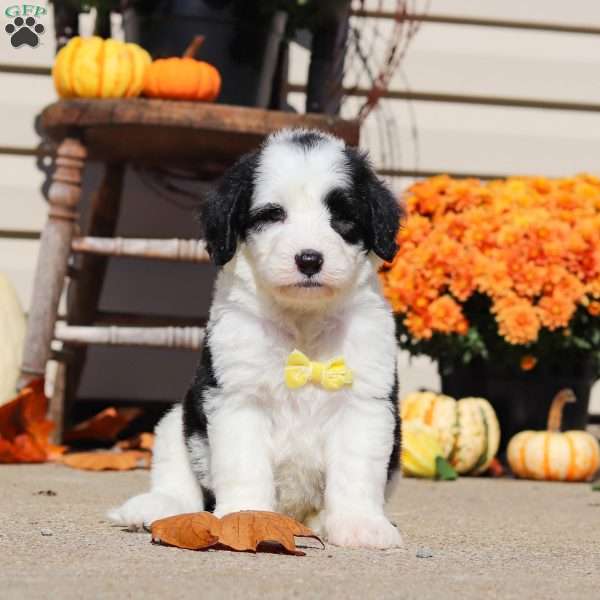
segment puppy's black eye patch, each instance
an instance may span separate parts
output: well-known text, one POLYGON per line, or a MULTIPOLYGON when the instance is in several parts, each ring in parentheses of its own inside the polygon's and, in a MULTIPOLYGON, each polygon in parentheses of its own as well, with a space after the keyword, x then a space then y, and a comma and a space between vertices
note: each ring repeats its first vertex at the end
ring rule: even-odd
POLYGON ((364 238, 358 210, 356 204, 347 192, 341 189, 335 189, 328 193, 325 199, 325 203, 331 215, 331 226, 343 239, 349 243, 354 244, 361 242, 364 238))
POLYGON ((270 223, 283 222, 287 216, 283 207, 277 204, 270 204, 264 205, 250 211, 248 219, 248 231, 253 232, 260 231, 262 228, 270 223))

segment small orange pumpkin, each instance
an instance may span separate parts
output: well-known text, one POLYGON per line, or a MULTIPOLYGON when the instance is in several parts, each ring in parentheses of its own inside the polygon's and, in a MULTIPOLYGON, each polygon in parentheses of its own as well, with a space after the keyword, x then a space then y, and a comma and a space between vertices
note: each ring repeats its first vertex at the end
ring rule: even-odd
POLYGON ((143 92, 146 96, 167 99, 213 101, 218 97, 221 86, 221 76, 215 67, 207 63, 193 58, 204 40, 204 36, 196 36, 181 58, 177 57, 155 60, 146 70, 143 92))

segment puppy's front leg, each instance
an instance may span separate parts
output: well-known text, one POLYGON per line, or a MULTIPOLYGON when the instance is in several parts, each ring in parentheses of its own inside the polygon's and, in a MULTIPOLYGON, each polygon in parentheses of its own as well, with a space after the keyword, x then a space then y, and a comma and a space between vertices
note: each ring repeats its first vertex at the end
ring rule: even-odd
POLYGON ((326 511, 325 525, 329 542, 336 545, 354 547, 388 548, 400 546, 402 542, 399 532, 388 520, 384 513, 384 494, 387 478, 387 467, 393 444, 394 417, 385 402, 380 402, 375 406, 357 402, 349 402, 329 438, 327 446, 327 465, 325 499, 326 511))
POLYGON ((258 510, 273 511, 275 495, 271 460, 269 423, 264 413, 257 407, 242 405, 233 398, 224 399, 222 404, 211 417, 208 431, 210 444, 212 484, 216 499, 215 515, 220 516, 241 510, 258 510))

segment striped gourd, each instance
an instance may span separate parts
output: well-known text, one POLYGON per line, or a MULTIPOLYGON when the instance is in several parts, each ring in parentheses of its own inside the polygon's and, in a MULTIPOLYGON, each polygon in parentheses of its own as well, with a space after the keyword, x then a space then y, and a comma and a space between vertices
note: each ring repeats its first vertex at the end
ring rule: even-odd
POLYGON ((478 475, 488 468, 498 449, 500 440, 500 429, 494 410, 488 401, 482 398, 465 398, 457 401, 451 397, 430 392, 418 392, 406 396, 401 402, 401 415, 403 422, 420 422, 432 428, 436 433, 445 456, 458 473, 466 475, 478 475))
POLYGON ((584 431, 574 431, 560 432, 564 403, 576 401, 571 390, 563 390, 554 399, 549 413, 547 431, 524 431, 517 434, 510 440, 507 450, 507 458, 512 471, 517 477, 542 480, 581 481, 592 479, 600 466, 600 448, 597 440, 590 434, 584 431))
POLYGON ((104 40, 96 36, 87 38, 75 36, 57 54, 52 72, 56 90, 61 98, 114 98, 138 96, 142 90, 146 70, 151 62, 150 55, 138 45, 111 39, 104 40))
POLYGON ((432 428, 417 421, 402 422, 402 432, 401 461, 403 473, 408 476, 449 480, 456 479, 457 474, 444 457, 443 453, 435 432, 432 428))

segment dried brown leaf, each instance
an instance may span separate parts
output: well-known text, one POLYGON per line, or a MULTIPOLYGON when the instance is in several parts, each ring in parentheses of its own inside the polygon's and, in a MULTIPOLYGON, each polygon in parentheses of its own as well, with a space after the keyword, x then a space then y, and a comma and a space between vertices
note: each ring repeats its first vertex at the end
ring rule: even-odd
POLYGON ((261 545, 274 544, 283 548, 288 553, 301 556, 305 553, 297 549, 294 537, 310 537, 322 543, 320 539, 314 532, 292 518, 282 514, 264 511, 242 511, 227 515, 220 519, 209 513, 192 513, 165 518, 153 523, 151 528, 153 541, 186 549, 200 550, 215 546, 237 551, 247 551, 256 552, 260 550, 261 545))
POLYGON ((26 387, 12 400, 0 406, 0 437, 10 440, 22 433, 33 423, 45 420, 47 409, 47 400, 44 394, 44 379, 36 379, 26 387))
POLYGON ((221 520, 221 530, 219 538, 220 543, 234 550, 241 551, 256 551, 261 543, 268 542, 281 545, 289 554, 304 555, 305 553, 297 549, 294 541, 294 536, 317 538, 314 532, 289 516, 278 513, 263 511, 242 511, 224 516, 221 520))
POLYGON ((46 449, 47 455, 47 459, 50 461, 59 461, 67 450, 68 450, 68 446, 60 445, 48 444, 46 449))
POLYGON ((122 430, 142 413, 142 410, 138 408, 131 408, 117 409, 110 406, 88 420, 83 421, 70 430, 65 433, 64 438, 66 442, 85 441, 113 441, 122 430))
POLYGON ((151 453, 147 451, 135 450, 130 450, 121 452, 84 452, 68 454, 62 457, 59 461, 72 468, 94 471, 112 470, 121 471, 131 470, 139 468, 149 468, 151 461, 151 453))
POLYGON ((154 444, 154 434, 150 433, 144 432, 122 441, 117 442, 116 447, 122 450, 139 449, 152 451, 154 444))
POLYGON ((202 512, 200 513, 189 513, 161 519, 152 523, 151 528, 152 542, 193 550, 199 550, 211 547, 218 543, 221 523, 212 513, 202 512))
POLYGON ((45 448, 37 444, 29 434, 24 433, 16 436, 10 441, 4 439, 0 439, 0 463, 34 463, 45 462, 48 458, 45 448))
POLYGON ((492 477, 503 477, 505 474, 505 470, 503 466, 497 458, 493 458, 491 462, 486 473, 492 477))
POLYGON ((49 437, 54 428, 54 424, 46 418, 48 402, 44 392, 44 379, 36 379, 28 384, 14 399, 0 407, 0 463, 14 463, 43 462, 53 457, 61 449, 50 445, 49 437))

